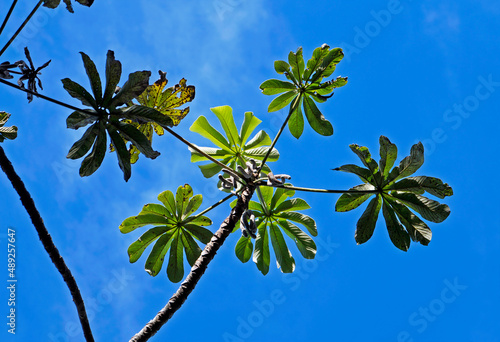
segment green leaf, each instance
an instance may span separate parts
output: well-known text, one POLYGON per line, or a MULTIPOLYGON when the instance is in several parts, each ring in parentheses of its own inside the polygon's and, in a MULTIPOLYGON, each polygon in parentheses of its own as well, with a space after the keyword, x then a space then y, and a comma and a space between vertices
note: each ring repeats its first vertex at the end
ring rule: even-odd
POLYGON ((324 136, 328 136, 333 135, 333 127, 329 121, 325 119, 323 115, 319 110, 313 100, 306 94, 304 97, 304 111, 307 119, 311 127, 318 133, 324 136))
POLYGON ((295 262, 288 248, 281 232, 279 228, 272 224, 270 227, 270 235, 278 266, 283 273, 292 273, 295 268, 295 262))
POLYGON ((176 201, 176 205, 177 217, 178 217, 182 219, 183 212, 184 213, 188 206, 189 200, 193 195, 193 191, 190 185, 188 184, 183 185, 185 186, 179 186, 176 192, 175 201, 176 201))
POLYGON ((374 176, 378 171, 378 165, 372 158, 368 148, 364 146, 360 146, 356 144, 351 144, 349 146, 353 152, 357 155, 362 162, 371 172, 374 176))
POLYGON ((16 126, 4 127, 4 126, 10 118, 11 114, 4 111, 0 111, 0 142, 2 142, 6 139, 13 140, 17 137, 18 128, 16 126))
POLYGON ((377 194, 377 196, 371 200, 366 209, 358 221, 355 234, 355 239, 358 245, 366 242, 372 237, 376 224, 381 207, 382 203, 382 199, 380 195, 377 194))
POLYGON ((148 257, 145 264, 145 269, 151 276, 155 276, 158 274, 162 267, 166 253, 169 250, 172 243, 175 239, 174 234, 176 231, 172 229, 164 234, 158 239, 153 247, 151 252, 148 257))
POLYGON ((88 91, 83 87, 77 83, 68 78, 65 78, 60 81, 63 83, 63 87, 68 93, 72 97, 77 99, 81 101, 83 105, 92 107, 96 109, 98 108, 96 101, 88 91))
POLYGON ((80 52, 88 78, 89 78, 90 83, 95 99, 98 104, 102 103, 102 87, 100 77, 96 67, 94 63, 89 56, 82 52, 80 52))
POLYGON ((282 74, 290 70, 290 66, 287 62, 279 60, 278 60, 274 62, 274 66, 275 70, 278 74, 282 74))
POLYGON ((185 232, 182 232, 182 237, 181 235, 182 242, 186 255, 186 257, 190 266, 193 266, 196 261, 201 254, 202 250, 201 249, 190 234, 185 232))
POLYGON ((149 78, 151 75, 151 71, 138 71, 130 74, 127 81, 116 95, 112 100, 107 107, 117 107, 127 103, 134 99, 143 93, 149 84, 149 78))
POLYGON ((269 136, 265 131, 262 130, 255 134, 255 136, 244 146, 244 150, 248 150, 266 145, 271 145, 272 142, 269 136))
POLYGON ((173 194, 170 190, 166 190, 159 194, 157 198, 167 209, 170 212, 174 215, 176 214, 176 204, 175 199, 173 194))
POLYGON ((445 204, 441 204, 438 202, 422 196, 413 193, 394 191, 389 194, 400 202, 408 206, 412 209, 419 213, 423 218, 432 222, 439 223, 445 220, 449 216, 450 212, 450 208, 445 204))
POLYGON ((106 84, 102 103, 103 107, 108 108, 109 103, 111 100, 118 84, 120 80, 122 71, 122 66, 120 62, 116 60, 115 61, 114 52, 109 49, 107 53, 106 70, 106 84))
POLYGON ((275 208, 289 197, 293 196, 296 192, 293 190, 282 188, 276 188, 272 197, 270 204, 270 208, 275 208))
POLYGON ((321 64, 317 69, 316 73, 310 79, 311 83, 318 81, 325 77, 329 77, 335 70, 336 66, 342 59, 344 55, 341 48, 335 48, 330 50, 326 56, 322 59, 321 64))
POLYGON ((297 95, 297 90, 292 90, 294 91, 289 91, 275 98, 270 104, 268 108, 268 112, 274 112, 279 110, 283 108, 289 104, 297 95))
POLYGON ((380 171, 384 180, 388 177, 389 173, 395 162, 397 158, 397 147, 394 143, 393 145, 388 138, 384 136, 380 136, 379 142, 380 144, 380 159, 379 163, 380 167, 380 171))
POLYGON ((134 216, 128 218, 123 221, 119 227, 120 231, 125 234, 131 232, 136 229, 148 225, 170 225, 170 222, 165 217, 155 214, 144 214, 140 215, 134 216))
POLYGON ((293 83, 276 79, 270 79, 265 81, 260 85, 260 89, 261 89, 263 94, 266 95, 273 95, 282 93, 296 89, 296 87, 293 83))
POLYGON ((152 214, 158 215, 166 217, 167 221, 171 223, 175 223, 174 218, 174 213, 170 212, 168 208, 167 209, 164 205, 153 203, 148 204, 144 205, 139 215, 143 215, 152 214))
POLYGON ((269 272, 270 258, 269 244, 269 240, 266 223, 266 220, 263 220, 258 227, 258 234, 255 243, 255 247, 253 257, 253 261, 256 263, 257 267, 262 274, 265 275, 269 272))
POLYGON ((329 48, 317 47, 313 52, 311 59, 308 60, 307 64, 307 68, 304 73, 303 77, 306 82, 309 81, 310 75, 317 70, 320 66, 324 58, 328 53, 329 52, 329 48))
POLYGON ((117 153, 117 155, 119 166, 122 171, 124 175, 124 180, 128 181, 131 176, 131 162, 130 157, 131 159, 130 153, 126 146, 125 142, 118 132, 115 130, 114 126, 108 125, 107 130, 109 135, 112 143, 117 153))
POLYGON ((437 197, 442 199, 448 196, 453 195, 453 190, 448 184, 444 183, 439 179, 434 177, 418 176, 416 177, 411 177, 405 178, 387 187, 387 189, 393 190, 404 191, 408 191, 420 194, 422 194, 426 191, 431 194, 437 197))
POLYGON ((295 77, 301 84, 302 80, 302 76, 304 69, 304 61, 303 56, 302 47, 299 47, 296 52, 297 53, 291 52, 289 53, 288 58, 289 63, 292 69, 292 72, 295 77))
POLYGON ((404 251, 408 250, 410 246, 410 237, 401 224, 397 220, 396 216, 392 208, 384 201, 382 207, 383 215, 385 219, 390 238, 394 245, 398 248, 404 251))
POLYGON ((237 128, 235 124, 234 119, 232 112, 232 108, 229 106, 222 106, 211 108, 211 111, 216 115, 220 122, 222 127, 226 134, 227 139, 228 138, 231 145, 237 145, 241 144, 237 128))
POLYGON ((235 249, 235 253, 239 260, 243 263, 245 263, 249 261, 252 255, 253 249, 253 245, 252 240, 250 236, 247 237, 241 236, 236 245, 235 249))
POLYGON ((78 141, 74 143, 70 149, 66 158, 73 159, 77 159, 83 157, 90 149, 93 145, 99 131, 99 123, 95 123, 95 124, 89 127, 83 135, 78 141))
MULTIPOLYGON (((203 147, 197 146, 198 150, 199 149, 206 154, 218 160, 220 160, 228 157, 232 157, 233 156, 226 151, 221 149, 209 147, 203 147)), ((188 149, 191 153, 191 160, 189 161, 194 162, 205 161, 209 160, 204 154, 200 153, 195 150, 191 148, 188 149)))
POLYGON ((304 232, 298 227, 294 224, 288 221, 284 220, 279 220, 278 223, 289 236, 293 239, 297 246, 303 257, 307 259, 314 259, 317 249, 316 245, 312 239, 304 232))
POLYGON ((71 114, 70 114, 66 120, 67 128, 76 129, 87 126, 87 125, 95 122, 98 118, 99 117, 83 113, 78 111, 75 111, 71 114))
POLYGON ((168 226, 159 226, 161 227, 156 227, 149 230, 145 233, 136 241, 129 246, 128 251, 129 259, 130 263, 135 263, 142 255, 145 250, 151 243, 155 241, 163 234, 168 230, 168 226))
POLYGON ((185 224, 184 228, 192 235, 198 240, 205 244, 209 243, 213 235, 213 233, 209 230, 198 225, 210 225, 213 223, 206 217, 202 216, 197 218, 199 219, 190 221, 193 224, 185 224), (203 219, 209 222, 200 222, 200 219, 203 219))
POLYGON ((304 97, 300 94, 299 97, 296 97, 290 108, 291 114, 288 122, 288 126, 291 133, 296 139, 299 139, 303 132, 304 128, 304 120, 302 111, 303 99, 304 97))
MULTIPOLYGON (((245 151, 245 157, 247 157, 252 158, 258 160, 262 160, 269 149, 269 147, 260 147, 251 149, 245 151)), ((276 161, 278 160, 280 155, 278 151, 274 147, 268 157, 267 161, 272 162, 272 161, 276 161)))
POLYGON ((182 216, 182 219, 186 218, 192 214, 197 210, 198 210, 202 203, 203 199, 202 195, 198 194, 190 198, 182 216))
POLYGON ((388 201, 395 211, 401 222, 406 228, 412 240, 419 242, 423 245, 427 246, 432 238, 432 233, 429 227, 421 220, 408 209, 404 206, 395 201, 388 198, 388 201))
MULTIPOLYGON (((245 145, 246 141, 247 141, 251 134, 255 129, 262 121, 256 117, 254 116, 252 112, 245 112, 244 120, 241 127, 240 132, 240 139, 239 139, 242 145, 245 145)), ((258 133, 263 132, 262 130, 258 133)))
POLYGON ((204 116, 199 116, 190 128, 190 130, 203 136, 222 149, 226 151, 231 152, 231 147, 229 143, 224 136, 215 129, 208 121, 204 116))
POLYGON ((304 210, 312 208, 307 204, 307 202, 300 198, 292 198, 294 199, 287 200, 278 205, 277 207, 273 209, 273 213, 278 213, 286 211, 299 210, 304 210))
POLYGON ((371 171, 365 168, 363 168, 353 164, 348 164, 334 169, 332 170, 346 172, 355 174, 356 175, 365 183, 371 183, 373 180, 373 175, 371 171))
POLYGON ((315 221, 310 217, 301 213, 295 212, 281 212, 275 215, 275 216, 279 218, 281 218, 295 222, 304 225, 312 236, 316 236, 318 235, 317 228, 315 221))
POLYGON ((389 175, 387 181, 388 185, 400 179, 411 175, 417 171, 422 165, 424 161, 424 148, 421 142, 413 145, 410 152, 410 156, 405 157, 400 163, 398 167, 393 169, 389 175))
POLYGON ((92 150, 91 153, 86 156, 82 162, 79 172, 80 177, 89 176, 95 172, 101 165, 105 155, 107 148, 107 144, 106 133, 104 125, 100 120, 97 124, 98 126, 97 133, 97 137, 92 150))
MULTIPOLYGON (((355 192, 353 193, 345 193, 340 196, 336 203, 335 208, 336 212, 344 212, 352 210, 358 207, 368 199, 374 193, 355 192)), ((375 190, 374 186, 370 184, 362 184, 349 189, 349 191, 353 190, 360 191, 364 191, 375 190)))
POLYGON ((174 235, 172 241, 170 250, 170 254, 167 269, 167 273, 168 277, 171 282, 176 283, 181 281, 184 275, 183 260, 183 246, 180 240, 180 236, 181 232, 177 231, 174 235))
POLYGON ((163 114, 152 108, 147 107, 138 105, 132 105, 132 106, 121 108, 113 112, 114 114, 118 114, 130 119, 135 120, 139 119, 148 122, 154 122, 162 126, 173 127, 173 122, 171 118, 163 114))
POLYGON ((148 158, 154 159, 160 155, 160 153, 152 149, 151 143, 144 134, 132 125, 124 122, 113 122, 113 126, 117 128, 122 136, 128 141, 130 141, 133 145, 137 147, 138 150, 148 158))

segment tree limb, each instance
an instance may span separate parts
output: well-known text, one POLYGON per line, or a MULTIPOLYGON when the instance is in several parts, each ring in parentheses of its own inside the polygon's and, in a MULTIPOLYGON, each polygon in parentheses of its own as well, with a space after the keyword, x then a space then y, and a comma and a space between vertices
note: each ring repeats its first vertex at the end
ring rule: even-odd
POLYGON ((173 315, 183 304, 191 293, 206 270, 209 264, 216 254, 218 250, 233 230, 237 222, 239 221, 242 214, 246 209, 255 189, 255 185, 249 184, 242 192, 230 214, 223 222, 213 236, 208 244, 207 244, 186 278, 164 308, 138 333, 128 342, 142 342, 146 341, 159 331, 159 330, 173 315))
POLYGON ((84 302, 77 284, 71 272, 54 244, 50 235, 44 224, 43 220, 39 213, 31 196, 21 179, 15 171, 10 161, 7 157, 2 147, 0 145, 0 166, 10 181, 12 185, 18 194, 23 205, 28 213, 42 243, 50 258, 63 278, 70 292, 77 309, 85 338, 87 342, 94 342, 94 340, 86 312, 84 302))

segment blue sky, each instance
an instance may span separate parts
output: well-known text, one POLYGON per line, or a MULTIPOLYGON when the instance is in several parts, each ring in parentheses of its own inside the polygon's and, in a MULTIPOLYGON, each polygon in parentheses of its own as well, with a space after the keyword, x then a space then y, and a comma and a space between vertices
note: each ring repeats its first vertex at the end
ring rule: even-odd
MULTIPOLYGON (((115 2, 97 0, 91 9, 75 4, 75 14, 70 14, 61 6, 56 10, 41 9, 1 61, 23 59, 22 48, 27 45, 37 66, 52 58, 51 66, 43 70, 44 94, 78 105, 63 89, 59 80, 66 77, 88 85, 79 50, 89 54, 103 74, 106 52, 110 48, 123 65, 124 75, 137 70, 152 70, 154 81, 158 68, 166 71, 171 85, 184 76, 196 89, 196 99, 190 104, 191 112, 175 130, 196 144, 208 143, 188 129, 200 114, 214 120, 209 107, 231 105, 239 126, 245 111, 251 111, 263 121, 259 127, 274 137, 286 112, 266 113, 271 97, 262 95, 258 87, 265 79, 276 78, 272 61, 286 58, 288 52, 302 45, 306 58, 322 43, 344 48, 346 55, 333 76, 349 76, 349 83, 320 108, 336 129, 332 137, 317 136, 308 126, 298 142, 287 130, 276 146, 282 156, 273 166, 277 172, 291 174, 293 184, 344 190, 359 183, 356 176, 331 172, 334 167, 359 161, 347 146, 353 142, 367 147, 377 156, 379 135, 385 135, 398 145, 400 160, 418 140, 424 142, 426 162, 417 174, 441 178, 453 187, 455 195, 443 201, 451 207, 451 216, 442 224, 430 224, 434 237, 428 247, 413 244, 407 254, 398 250, 390 243, 385 225, 380 220, 372 240, 358 247, 354 240, 354 226, 362 211, 334 213, 337 195, 297 194, 313 207, 305 212, 316 219, 318 227, 318 257, 314 262, 302 259, 295 248, 297 272, 284 276, 274 265, 264 278, 252 262, 241 264, 233 253, 239 232, 229 237, 188 301, 151 341, 169 340, 250 341, 297 341, 310 340, 359 341, 455 341, 500 342, 498 306, 500 302, 500 236, 493 174, 499 165, 494 144, 498 142, 500 77, 499 46, 500 4, 492 0, 464 1, 371 1, 367 2, 242 0, 115 2)), ((28 106, 25 95, 0 86, 1 109, 13 114, 10 123, 19 127, 19 137, 2 145, 29 189, 58 248, 72 270, 87 304, 96 341, 127 341, 161 309, 179 285, 169 283, 164 270, 154 279, 143 270, 144 258, 130 265, 126 249, 141 233, 121 234, 117 228, 125 218, 137 214, 145 203, 155 203, 157 194, 187 183, 204 196, 203 208, 222 197, 212 180, 205 180, 195 165, 189 162, 189 150, 170 136, 155 139, 154 147, 163 154, 154 161, 143 158, 134 166, 131 181, 124 183, 114 155, 108 155, 102 166, 93 176, 83 179, 78 176, 79 161, 65 160, 68 149, 83 133, 66 129, 67 110, 37 98, 28 106)), ((7 227, 14 227, 17 235, 17 329, 15 337, 7 333, 5 317, 0 332, 1 341, 83 341, 76 312, 68 291, 42 247, 27 216, 5 176, 1 176, 0 233, 5 265, 7 227)), ((20 1, 1 41, 2 45, 36 2, 20 1)), ((210 212, 214 230, 228 213, 227 205, 210 212)), ((1 317, 8 315, 6 288, 0 292, 1 317)), ((7 1, 0 6, 0 14, 8 11, 7 1)))

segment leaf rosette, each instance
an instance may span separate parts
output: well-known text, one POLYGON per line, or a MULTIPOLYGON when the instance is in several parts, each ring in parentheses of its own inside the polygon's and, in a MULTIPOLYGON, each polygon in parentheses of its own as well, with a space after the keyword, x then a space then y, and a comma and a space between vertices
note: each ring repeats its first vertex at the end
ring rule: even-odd
MULTIPOLYGON (((265 131, 261 130, 251 138, 250 137, 261 121, 250 112, 245 113, 242 125, 239 132, 236 126, 232 112, 232 108, 228 106, 212 107, 211 109, 218 119, 223 130, 224 134, 215 129, 204 116, 201 116, 191 125, 190 130, 199 134, 213 143, 216 147, 197 147, 203 152, 217 160, 223 164, 234 170, 239 166, 246 168, 246 163, 253 159, 262 161, 266 154, 272 142, 269 136, 265 131)), ((218 173, 222 170, 222 166, 212 162, 204 165, 199 165, 200 170, 206 178, 210 178, 218 173)), ((191 154, 191 162, 199 162, 206 161, 209 159, 201 153, 190 148, 191 154)), ((277 150, 273 148, 268 158, 268 161, 275 161, 279 159, 279 154, 277 150)), ((269 170, 265 165, 263 171, 269 170)))
POLYGON ((314 259, 317 248, 313 240, 298 224, 306 228, 310 235, 317 236, 317 229, 315 221, 310 217, 298 211, 311 208, 303 199, 290 197, 294 196, 294 190, 261 186, 257 191, 259 202, 250 201, 248 209, 254 213, 257 229, 257 234, 254 247, 251 236, 242 236, 236 244, 235 252, 238 259, 244 263, 250 260, 252 256, 257 267, 264 275, 268 274, 271 257, 269 239, 273 248, 278 268, 284 273, 292 273, 295 268, 295 261, 286 243, 285 236, 292 240, 303 257, 307 259, 314 259))
POLYGON ((281 94, 270 103, 267 111, 272 112, 282 109, 290 104, 288 126, 291 133, 297 139, 302 135, 304 128, 304 113, 309 124, 316 132, 324 136, 329 136, 333 134, 333 126, 323 115, 315 103, 324 103, 332 96, 334 89, 347 85, 347 77, 340 77, 323 82, 323 79, 331 76, 344 55, 341 48, 332 49, 327 45, 314 49, 311 59, 305 64, 301 47, 295 52, 289 52, 288 62, 279 60, 274 63, 275 71, 279 74, 284 74, 288 81, 284 81, 277 79, 268 79, 259 86, 264 95, 274 95, 281 94))
POLYGON ((453 195, 453 190, 449 185, 434 177, 420 176, 408 177, 415 173, 422 165, 424 161, 424 148, 420 142, 412 146, 409 156, 405 157, 397 166, 393 167, 397 158, 397 147, 384 136, 380 136, 380 159, 379 163, 373 160, 367 147, 359 146, 355 144, 350 145, 351 150, 359 157, 365 167, 361 167, 353 164, 344 165, 334 170, 352 173, 358 176, 364 183, 349 189, 351 192, 343 194, 336 203, 335 210, 339 212, 349 211, 358 207, 371 197, 375 196, 369 203, 357 223, 355 235, 355 240, 359 245, 371 239, 381 209, 383 214, 391 241, 398 248, 404 251, 409 249, 411 240, 427 246, 431 240, 432 233, 429 227, 414 212, 418 213, 423 219, 436 223, 444 221, 450 215, 450 208, 446 205, 421 195, 426 192, 441 199, 453 195))
POLYGON ((129 246, 128 253, 130 262, 135 263, 142 255, 148 246, 155 242, 145 263, 145 269, 150 275, 155 276, 159 273, 163 265, 166 254, 170 251, 167 268, 167 274, 170 281, 175 282, 181 281, 184 275, 184 254, 190 266, 193 266, 195 262, 202 252, 196 240, 204 244, 209 242, 213 233, 204 227, 213 224, 207 216, 193 215, 199 208, 202 202, 202 195, 193 195, 192 187, 186 184, 179 187, 175 195, 170 191, 165 191, 159 194, 158 199, 162 204, 146 204, 138 215, 130 217, 124 220, 119 228, 122 233, 129 233, 138 228, 151 225, 155 226, 148 230, 136 241, 129 246))

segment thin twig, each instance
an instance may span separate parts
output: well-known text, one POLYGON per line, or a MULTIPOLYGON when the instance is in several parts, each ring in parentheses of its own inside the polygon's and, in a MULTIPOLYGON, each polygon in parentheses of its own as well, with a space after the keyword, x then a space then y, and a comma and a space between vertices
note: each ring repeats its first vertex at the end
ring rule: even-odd
POLYGON ((2 147, 0 145, 0 166, 10 181, 12 185, 20 197, 22 204, 25 208, 38 234, 40 240, 50 258, 63 278, 70 292, 77 309, 78 314, 85 338, 87 342, 94 342, 94 340, 85 308, 84 302, 77 284, 70 270, 67 266, 64 260, 60 254, 44 224, 43 220, 39 213, 31 196, 21 179, 15 171, 10 161, 7 157, 2 147))
POLYGON ((186 219, 185 222, 189 222, 201 216, 215 208, 221 204, 228 200, 234 196, 234 194, 231 194, 220 200, 214 204, 210 206, 201 212, 186 219))
POLYGON ((14 8, 17 3, 18 0, 14 0, 3 22, 0 28, 0 37, 11 15, 14 8))
POLYGON ((266 183, 268 182, 263 181, 259 181, 259 182, 255 184, 259 186, 264 186, 280 188, 307 192, 324 193, 334 193, 338 194, 351 193, 380 193, 380 190, 376 189, 372 190, 341 190, 323 189, 309 188, 292 186, 288 185, 270 185, 266 183))
MULTIPOLYGON (((272 150, 276 144, 279 138, 287 124, 294 110, 291 109, 295 107, 293 102, 290 106, 289 113, 281 127, 273 141, 264 158, 261 163, 259 170, 261 170, 262 169, 270 154, 272 150)), ((297 95, 296 101, 300 101, 298 105, 300 105, 301 94, 300 93, 298 97, 297 95)))
POLYGON ((239 177, 244 179, 243 175, 237 171, 232 169, 211 156, 204 152, 199 148, 195 145, 191 143, 175 132, 169 127, 167 126, 162 125, 163 128, 172 135, 179 140, 211 161, 215 163, 225 169, 229 170, 234 173, 239 177))
POLYGON ((236 223, 240 220, 242 213, 248 208, 248 204, 252 196, 254 189, 254 185, 249 185, 242 193, 238 200, 236 205, 206 246, 192 268, 189 274, 180 286, 176 293, 172 296, 167 304, 140 332, 133 336, 130 342, 142 342, 146 341, 159 331, 159 330, 173 315, 183 304, 191 292, 192 292, 218 250, 230 234, 234 228, 236 223))
POLYGON ((42 4, 43 4, 44 0, 40 0, 31 12, 18 29, 6 44, 0 51, 0 57, 14 40, 26 25, 42 4))
POLYGON ((87 110, 76 107, 60 101, 39 93, 31 91, 31 90, 24 88, 0 78, 0 83, 2 83, 11 87, 36 96, 48 101, 64 107, 72 110, 81 112, 89 115, 96 116, 96 113, 93 113, 87 110))

